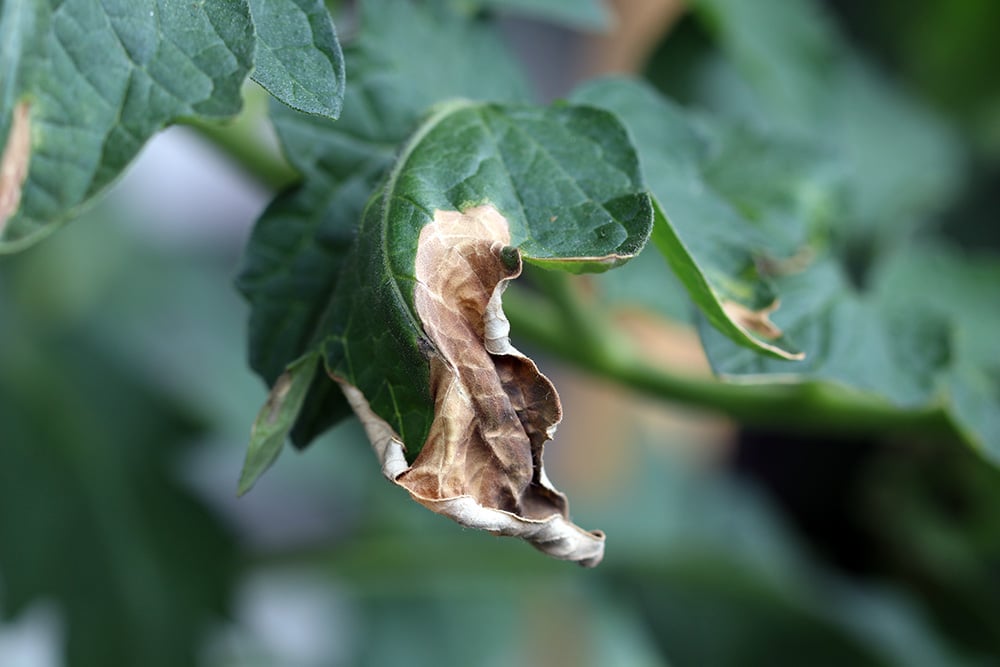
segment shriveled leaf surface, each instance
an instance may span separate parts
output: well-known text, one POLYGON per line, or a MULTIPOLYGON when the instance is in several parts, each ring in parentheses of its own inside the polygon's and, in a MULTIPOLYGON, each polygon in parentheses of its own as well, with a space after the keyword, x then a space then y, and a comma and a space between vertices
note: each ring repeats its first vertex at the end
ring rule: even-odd
POLYGON ((324 329, 336 337, 327 347, 329 367, 362 388, 377 415, 392 415, 391 424, 415 454, 426 436, 432 416, 423 382, 413 383, 407 378, 413 371, 428 372, 418 341, 422 337, 413 305, 414 267, 420 230, 440 211, 459 211, 485 205, 494 206, 509 223, 511 246, 519 248, 525 260, 572 270, 603 269, 639 251, 649 234, 649 199, 643 192, 635 156, 624 130, 610 114, 593 108, 558 106, 547 109, 458 102, 443 107, 419 129, 399 159, 386 185, 373 199, 366 212, 357 248, 343 271, 324 329), (394 387, 417 387, 404 401, 394 387))
MULTIPOLYGON (((447 97, 516 101, 528 99, 528 86, 489 24, 467 20, 453 13, 407 3, 375 1, 362 4, 361 27, 357 40, 344 49, 351 76, 342 116, 337 122, 296 112, 283 105, 272 105, 272 117, 284 151, 292 165, 303 175, 303 182, 277 197, 254 227, 238 285, 251 304, 250 337, 250 365, 271 385, 288 365, 318 343, 321 332, 316 330, 351 246, 366 202, 403 142, 432 103, 447 97)), ((306 400, 291 436, 300 447, 350 412, 340 392, 321 372, 306 400)))
POLYGON ((566 521, 565 501, 547 483, 541 463, 541 445, 549 438, 560 413, 554 390, 509 344, 499 297, 507 281, 519 272, 518 250, 526 260, 568 270, 604 270, 639 252, 649 234, 652 214, 650 199, 644 192, 635 154, 622 126, 608 112, 586 107, 558 106, 547 108, 456 102, 442 106, 410 139, 384 185, 368 206, 354 253, 344 268, 323 327, 329 332, 325 350, 329 370, 348 390, 380 456, 384 471, 424 504, 469 526, 522 536, 552 555, 594 565, 600 558, 603 536, 587 534, 566 521), (453 236, 438 253, 427 248, 453 236), (427 310, 427 302, 440 302, 438 309, 427 310))
POLYGON ((28 173, 24 180, 18 209, 0 221, 0 252, 20 249, 50 232, 114 180, 152 134, 172 120, 187 116, 216 117, 232 115, 240 108, 240 88, 250 68, 253 54, 253 28, 246 2, 179 3, 165 0, 107 3, 96 0, 63 0, 54 3, 6 2, 0 9, 0 71, 4 80, 0 93, 0 137, 7 139, 15 107, 27 102, 31 140, 28 173))
POLYGON ((767 318, 779 305, 780 296, 768 274, 770 267, 795 257, 806 245, 811 229, 822 223, 834 194, 834 174, 818 152, 806 144, 690 115, 642 83, 623 79, 608 79, 588 84, 574 94, 574 99, 609 109, 622 117, 636 141, 647 181, 659 206, 652 239, 698 306, 715 327, 738 343, 770 356, 793 358, 801 353, 792 335, 769 326, 767 318))
MULTIPOLYGON (((520 265, 517 246, 528 261, 572 271, 606 270, 638 252, 648 237, 652 212, 627 135, 611 114, 594 109, 561 106, 548 109, 457 101, 440 106, 417 129, 386 176, 398 146, 434 102, 447 97, 524 100, 527 87, 486 24, 467 20, 439 6, 366 2, 359 40, 345 49, 352 80, 341 120, 335 124, 274 107, 276 124, 289 160, 307 177, 303 184, 276 200, 255 228, 240 286, 251 302, 251 358, 255 369, 273 383, 291 360, 321 346, 329 369, 364 423, 387 476, 406 486, 417 500, 470 526, 523 536, 553 555, 594 565, 600 558, 604 536, 583 532, 568 522, 565 500, 548 484, 541 466, 541 450, 561 412, 553 389, 528 360, 506 348, 499 363, 486 348, 484 325, 498 331, 505 326, 498 295, 520 265), (505 238, 473 243, 478 262, 461 261, 452 269, 470 271, 465 280, 490 286, 463 300, 448 293, 442 313, 462 315, 449 329, 429 325, 436 315, 418 312, 414 289, 440 277, 463 284, 461 275, 430 262, 433 275, 421 281, 416 272, 420 234, 439 214, 460 216, 473 210, 492 211, 503 224, 505 238), (458 348, 446 344, 461 329, 458 348), (379 179, 385 184, 369 199, 379 179), (499 74, 483 78, 486 68, 499 74)), ((330 391, 338 385, 315 376, 292 437, 303 443, 343 414, 344 400, 330 391)), ((450 256, 465 257, 465 251, 449 249, 450 256)))
POLYGON ((344 95, 345 79, 344 60, 332 20, 322 0, 249 0, 257 35, 253 79, 278 99, 294 109, 334 119, 340 115, 344 95))

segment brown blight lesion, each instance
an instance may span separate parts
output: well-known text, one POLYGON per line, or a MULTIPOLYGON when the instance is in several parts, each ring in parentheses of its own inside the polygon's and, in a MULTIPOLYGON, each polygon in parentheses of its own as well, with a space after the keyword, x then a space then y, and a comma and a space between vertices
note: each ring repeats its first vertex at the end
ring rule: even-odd
POLYGON ((0 160, 0 233, 1 235, 8 221, 19 208, 23 185, 27 177, 31 148, 30 108, 28 102, 21 102, 15 106, 9 131, 0 160))
POLYGON ((430 379, 435 413, 427 439, 411 466, 405 464, 403 443, 385 421, 374 415, 357 389, 339 380, 366 429, 386 475, 409 492, 416 501, 467 526, 522 538, 550 555, 593 567, 603 557, 604 535, 598 531, 585 531, 569 521, 567 499, 548 482, 542 462, 543 444, 552 437, 562 415, 557 390, 532 362, 509 343, 507 322, 500 298, 507 283, 521 273, 520 259, 511 262, 510 235, 506 219, 493 207, 483 206, 463 211, 436 211, 434 219, 421 230, 416 258, 414 303, 421 323, 434 348, 430 358, 430 379))
POLYGON ((792 353, 768 342, 776 340, 783 336, 783 331, 771 321, 770 315, 779 308, 780 303, 777 299, 767 307, 755 310, 735 301, 727 300, 722 300, 721 305, 726 316, 743 331, 754 337, 760 346, 771 351, 781 357, 790 360, 800 360, 805 358, 805 353, 792 353))

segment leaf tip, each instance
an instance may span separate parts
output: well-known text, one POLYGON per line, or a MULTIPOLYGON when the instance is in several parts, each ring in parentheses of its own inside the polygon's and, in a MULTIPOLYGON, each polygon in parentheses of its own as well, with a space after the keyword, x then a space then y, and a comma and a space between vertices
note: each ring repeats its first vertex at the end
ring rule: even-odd
POLYGON ((276 461, 298 416, 312 380, 319 354, 313 352, 289 365, 284 373, 278 378, 258 414, 251 429, 249 445, 238 485, 237 496, 242 496, 250 490, 256 482, 276 461))

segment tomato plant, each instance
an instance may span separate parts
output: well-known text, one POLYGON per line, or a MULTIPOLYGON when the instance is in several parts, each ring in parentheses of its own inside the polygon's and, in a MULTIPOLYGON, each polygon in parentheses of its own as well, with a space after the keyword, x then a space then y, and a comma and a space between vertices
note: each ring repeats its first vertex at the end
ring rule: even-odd
POLYGON ((173 123, 192 128, 271 190, 274 196, 253 227, 236 284, 249 306, 249 363, 271 390, 255 421, 238 491, 247 493, 290 441, 301 450, 346 418, 361 421, 383 474, 421 504, 468 527, 522 538, 551 556, 595 567, 604 557, 605 533, 579 527, 543 467, 543 450, 564 415, 556 387, 544 374, 551 358, 644 395, 726 415, 749 427, 823 437, 943 443, 950 450, 966 447, 988 467, 1000 462, 1000 372, 994 336, 1000 325, 1000 263, 992 253, 961 250, 934 225, 961 194, 969 163, 968 139, 857 52, 820 7, 808 2, 694 0, 689 11, 701 46, 676 53, 690 60, 683 77, 675 73, 588 78, 553 103, 543 104, 495 19, 512 11, 593 31, 607 19, 598 2, 414 2, 370 0, 336 11, 344 45, 322 0, 43 2, 4 0, 0 5, 0 252, 21 252, 92 208, 156 132, 173 123), (638 305, 655 321, 672 320, 696 332, 714 377, 699 377, 657 362, 619 324, 623 305, 638 305), (241 110, 249 78, 273 96, 266 111, 241 110), (262 139, 261 122, 274 127, 281 154, 262 139), (537 365, 519 346, 541 354, 537 365))

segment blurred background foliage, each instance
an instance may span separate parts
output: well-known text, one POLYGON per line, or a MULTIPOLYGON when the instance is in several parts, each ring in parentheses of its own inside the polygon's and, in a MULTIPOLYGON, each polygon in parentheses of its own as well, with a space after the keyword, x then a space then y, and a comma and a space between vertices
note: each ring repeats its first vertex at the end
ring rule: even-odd
MULTIPOLYGON (((416 505, 381 477, 359 427, 342 424, 301 456, 285 457, 245 499, 235 500, 235 487, 250 423, 266 391, 245 365, 246 308, 231 285, 248 227, 271 194, 205 148, 191 131, 175 130, 154 143, 107 203, 44 244, 0 263, 0 665, 7 667, 170 665, 321 667, 331 665, 977 665, 1000 665, 1000 472, 966 448, 925 438, 847 438, 741 425, 711 414, 647 400, 541 359, 564 395, 567 417, 547 457, 551 475, 571 498, 576 522, 609 532, 608 556, 594 572, 547 560, 520 543, 462 530, 416 505)), ((831 0, 816 7, 842 29, 846 53, 864 53, 898 88, 914 95, 963 151, 940 161, 934 181, 945 189, 928 227, 957 247, 997 250, 1000 182, 999 4, 986 0, 929 0, 925 2, 831 0)), ((649 79, 683 103, 737 117, 748 111, 738 85, 740 66, 826 25, 798 25, 774 2, 694 2, 704 10, 691 14, 674 2, 618 2, 616 30, 597 35, 602 13, 590 8, 576 24, 560 27, 566 4, 547 0, 539 20, 504 18, 502 25, 540 89, 559 96, 579 77, 603 71, 643 68, 649 79), (719 30, 719 12, 755 13, 735 36, 719 30)), ((651 288, 644 257, 591 286, 655 362, 707 373, 683 295, 662 278, 651 288)), ((796 100, 817 83, 792 62, 780 88, 796 100)), ((526 2, 454 3, 504 13, 526 2)), ((855 123, 885 123, 878 109, 860 109, 855 123)))

